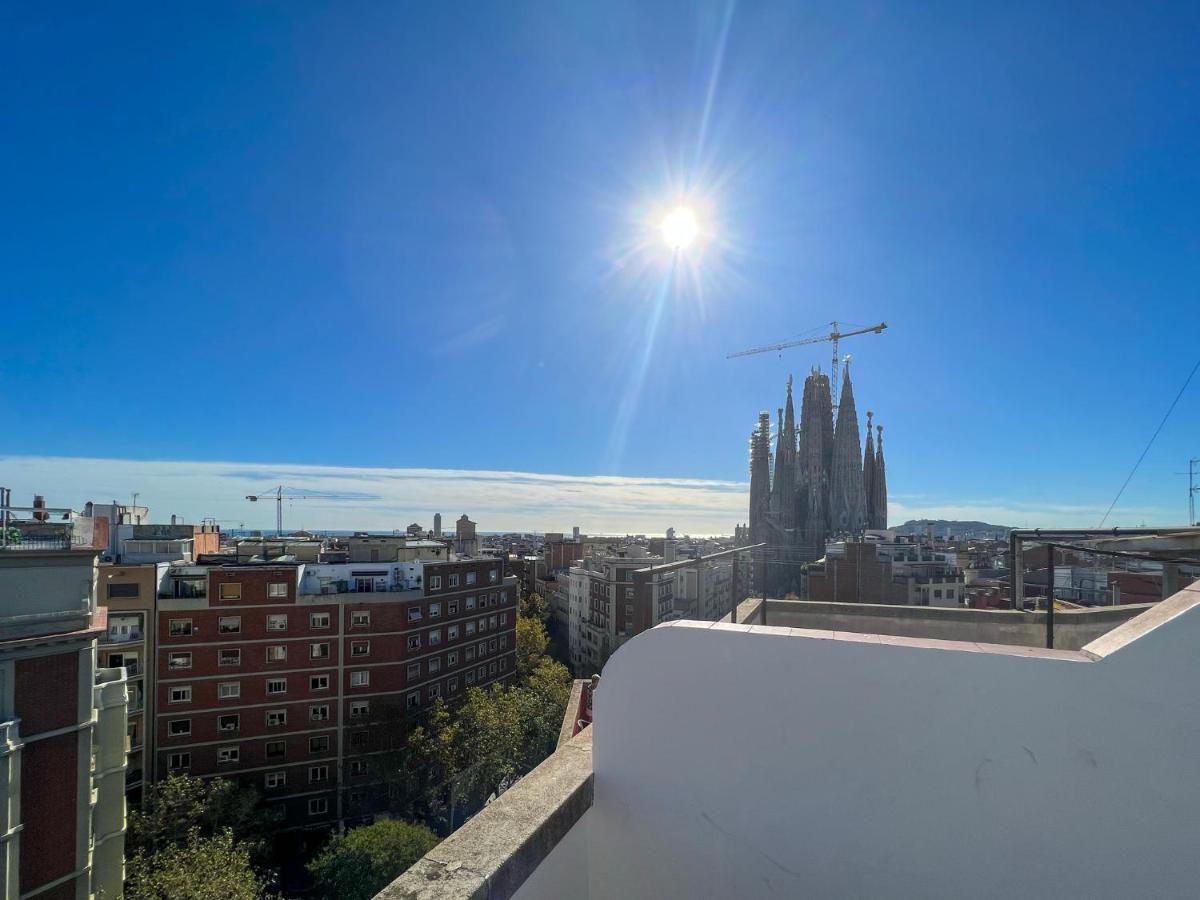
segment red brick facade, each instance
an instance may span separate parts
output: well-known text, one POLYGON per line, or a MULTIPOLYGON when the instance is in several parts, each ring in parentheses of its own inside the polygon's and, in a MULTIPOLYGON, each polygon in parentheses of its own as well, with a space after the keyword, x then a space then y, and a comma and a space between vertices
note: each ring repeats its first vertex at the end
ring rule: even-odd
POLYGON ((467 688, 508 678, 515 670, 515 579, 503 580, 496 560, 426 564, 422 589, 402 592, 299 595, 296 566, 228 566, 209 569, 207 598, 161 605, 157 617, 158 658, 156 778, 181 769, 193 774, 234 776, 249 782, 274 804, 286 827, 325 824, 338 819, 338 787, 343 788, 342 818, 358 818, 382 809, 386 792, 358 787, 373 782, 369 766, 357 763, 390 748, 402 737, 405 710, 422 708, 439 695, 452 699, 465 694, 467 688))

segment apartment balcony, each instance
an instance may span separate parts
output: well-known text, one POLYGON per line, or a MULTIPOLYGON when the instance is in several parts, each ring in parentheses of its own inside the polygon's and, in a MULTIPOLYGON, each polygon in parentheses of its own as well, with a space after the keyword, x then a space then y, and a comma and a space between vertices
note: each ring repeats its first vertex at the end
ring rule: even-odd
POLYGON ((1026 645, 1017 620, 1038 615, 1014 611, 993 644, 969 637, 987 624, 970 610, 915 608, 908 637, 866 631, 872 625, 896 626, 897 618, 835 609, 845 628, 825 629, 682 621, 661 625, 629 641, 610 659, 594 698, 594 722, 379 894, 387 900, 415 898, 906 897, 1192 897, 1200 875, 1194 829, 1200 810, 1200 706, 1193 695, 1200 678, 1200 591, 1186 589, 1122 622, 1115 618, 1090 620, 1103 630, 1078 649, 1052 650, 1026 645), (952 634, 955 621, 962 638, 948 641, 927 633, 952 634))

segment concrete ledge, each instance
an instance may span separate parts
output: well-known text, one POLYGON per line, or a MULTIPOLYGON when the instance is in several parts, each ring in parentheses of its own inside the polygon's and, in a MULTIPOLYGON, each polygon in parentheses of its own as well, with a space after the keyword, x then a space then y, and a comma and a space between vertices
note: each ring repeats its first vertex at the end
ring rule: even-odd
POLYGON ((488 900, 511 897, 593 803, 592 728, 588 728, 566 743, 514 786, 415 864, 377 896, 377 900, 488 900))

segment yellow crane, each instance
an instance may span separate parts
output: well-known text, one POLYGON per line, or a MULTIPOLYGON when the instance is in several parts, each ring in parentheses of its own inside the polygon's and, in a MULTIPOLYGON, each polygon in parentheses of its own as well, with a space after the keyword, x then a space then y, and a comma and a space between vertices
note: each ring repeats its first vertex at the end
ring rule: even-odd
POLYGON ((726 358, 730 359, 770 352, 774 352, 799 346, 823 342, 832 342, 831 396, 835 417, 839 398, 839 340, 855 336, 872 333, 879 334, 889 327, 885 321, 876 325, 845 332, 839 331, 839 322, 835 320, 830 323, 832 330, 829 334, 789 341, 745 350, 729 354, 726 358))

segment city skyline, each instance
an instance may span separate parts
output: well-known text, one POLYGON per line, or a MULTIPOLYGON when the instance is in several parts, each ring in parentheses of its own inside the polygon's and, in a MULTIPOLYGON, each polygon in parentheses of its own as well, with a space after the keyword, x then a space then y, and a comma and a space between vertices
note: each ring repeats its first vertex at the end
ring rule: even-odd
MULTIPOLYGON (((28 504, 36 492, 45 495, 50 506, 82 506, 85 501, 128 503, 136 490, 139 504, 150 506, 153 521, 167 521, 173 513, 195 523, 208 516, 223 520, 222 527, 274 530, 274 502, 249 503, 244 496, 281 484, 301 489, 375 494, 382 499, 358 501, 308 501, 284 505, 284 530, 306 528, 386 530, 403 529, 413 521, 430 528, 434 512, 443 514, 443 528, 452 532, 455 519, 465 511, 483 532, 568 532, 576 524, 587 534, 661 534, 671 526, 681 535, 728 535, 746 519, 750 482, 599 475, 585 476, 510 471, 296 465, 286 464, 0 456, 0 472, 17 505, 28 504)), ((965 500, 891 492, 888 524, 895 526, 914 518, 976 520, 1009 527, 1070 527, 1100 518, 1106 505, 1051 504, 1031 498, 1014 501, 983 495, 965 500)), ((1182 510, 1134 504, 1127 498, 1110 517, 1110 525, 1179 524, 1186 518, 1182 510)), ((893 478, 889 444, 889 482, 893 478)))

